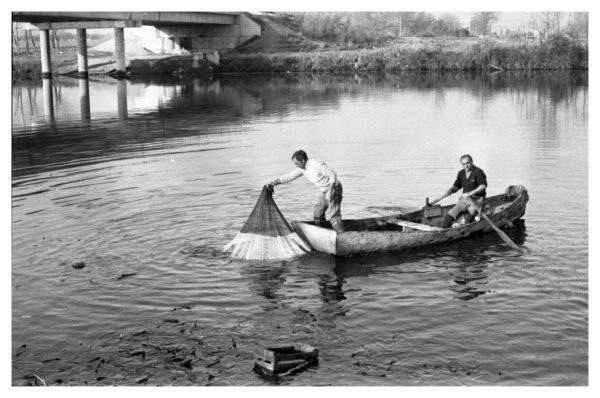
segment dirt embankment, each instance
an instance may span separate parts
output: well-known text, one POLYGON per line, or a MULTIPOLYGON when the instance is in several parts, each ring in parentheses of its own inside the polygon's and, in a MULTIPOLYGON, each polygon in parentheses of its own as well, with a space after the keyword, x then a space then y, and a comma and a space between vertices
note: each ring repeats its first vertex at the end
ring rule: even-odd
POLYGON ((266 14, 262 15, 247 15, 253 20, 262 26, 262 31, 261 36, 254 38, 231 51, 232 54, 272 53, 309 52, 323 49, 327 47, 326 43, 310 39, 301 34, 301 21, 289 14, 266 14))
MULTIPOLYGON (((230 54, 260 54, 309 52, 331 49, 331 45, 304 37, 301 33, 301 21, 289 14, 266 14, 262 15, 246 14, 262 26, 262 35, 252 39, 233 50, 223 52, 224 57, 230 54)), ((126 56, 130 73, 141 74, 160 74, 201 73, 212 72, 217 64, 213 54, 208 55, 203 54, 198 61, 198 54, 182 55, 162 54, 156 54, 144 48, 142 39, 126 29, 125 36, 126 56)), ((114 39, 110 39, 99 43, 90 43, 88 50, 88 70, 90 74, 107 74, 115 69, 116 64, 114 39)), ((76 43, 63 43, 60 49, 51 48, 51 64, 52 71, 58 74, 73 74, 77 72, 77 52, 76 43)), ((41 68, 39 47, 28 53, 12 54, 13 78, 38 78, 41 74, 41 68)))

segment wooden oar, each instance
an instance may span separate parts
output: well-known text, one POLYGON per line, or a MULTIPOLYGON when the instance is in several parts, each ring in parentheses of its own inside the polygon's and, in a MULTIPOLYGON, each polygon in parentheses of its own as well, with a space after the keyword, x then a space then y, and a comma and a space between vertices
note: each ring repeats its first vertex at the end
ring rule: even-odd
POLYGON ((497 227, 485 213, 483 213, 482 209, 477 206, 473 200, 469 196, 465 199, 478 209, 479 214, 497 233, 506 244, 512 248, 519 251, 519 252, 524 253, 524 251, 517 245, 498 227, 497 227))

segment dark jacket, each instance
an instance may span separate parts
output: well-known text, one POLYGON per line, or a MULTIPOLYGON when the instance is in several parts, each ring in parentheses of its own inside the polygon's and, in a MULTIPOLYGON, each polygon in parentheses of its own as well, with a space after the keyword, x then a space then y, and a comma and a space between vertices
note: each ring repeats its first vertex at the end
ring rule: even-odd
MULTIPOLYGON (((463 193, 467 193, 475 189, 479 186, 483 184, 487 187, 487 181, 486 176, 483 170, 474 165, 470 174, 468 180, 466 176, 466 171, 463 169, 458 172, 457 177, 452 187, 453 193, 457 191, 462 188, 463 189, 463 193)), ((486 197, 486 190, 484 190, 473 196, 479 198, 486 197)))

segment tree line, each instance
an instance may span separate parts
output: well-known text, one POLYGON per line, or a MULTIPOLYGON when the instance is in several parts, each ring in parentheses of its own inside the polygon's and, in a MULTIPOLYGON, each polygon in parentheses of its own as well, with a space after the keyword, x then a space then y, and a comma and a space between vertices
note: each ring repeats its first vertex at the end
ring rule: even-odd
POLYGON ((451 13, 444 13, 436 17, 431 13, 423 12, 304 12, 302 13, 289 13, 296 21, 303 34, 316 39, 336 42, 375 45, 387 44, 401 37, 421 37, 450 36, 459 37, 500 35, 514 39, 521 37, 526 39, 528 35, 538 37, 542 40, 560 36, 578 40, 583 39, 587 40, 588 30, 588 13, 544 12, 526 13, 520 26, 513 29, 503 29, 492 34, 492 28, 499 18, 501 12, 474 12, 467 28, 457 16, 451 13))

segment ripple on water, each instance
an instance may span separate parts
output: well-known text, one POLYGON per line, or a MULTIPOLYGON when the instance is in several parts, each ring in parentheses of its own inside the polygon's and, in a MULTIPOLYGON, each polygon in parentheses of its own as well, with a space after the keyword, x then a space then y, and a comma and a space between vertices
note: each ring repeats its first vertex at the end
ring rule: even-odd
MULTIPOLYGON (((271 383, 249 372, 255 348, 301 342, 320 348, 320 365, 279 380, 282 385, 587 385, 588 318, 587 85, 571 86, 561 73, 526 76, 504 75, 501 86, 493 78, 455 74, 434 78, 423 75, 333 77, 328 75, 272 77, 260 76, 157 83, 126 82, 131 108, 126 119, 107 107, 115 101, 98 101, 90 123, 59 119, 34 126, 13 118, 12 167, 12 270, 13 384, 32 383, 31 373, 40 371, 50 384, 131 384, 184 385, 265 385, 271 383), (471 153, 488 175, 489 195, 502 193, 508 184, 525 184, 530 196, 524 223, 505 231, 515 242, 530 249, 531 255, 517 254, 493 233, 463 241, 408 251, 341 258, 314 253, 286 261, 252 263, 232 260, 220 250, 241 229, 266 182, 292 170, 291 153, 300 147, 335 169, 344 186, 343 217, 358 218, 422 208, 425 198, 439 196, 455 179, 460 153, 471 153), (74 260, 85 262, 84 268, 72 268, 74 260)), ((275 200, 287 220, 310 219, 317 192, 304 178, 276 189, 275 200)), ((56 115, 78 113, 78 86, 56 80, 62 94, 56 115)), ((113 95, 114 84, 90 82, 92 96, 113 95)), ((42 94, 32 97, 31 119, 43 116, 42 94)), ((12 88, 24 94, 27 88, 17 82, 12 88)))

